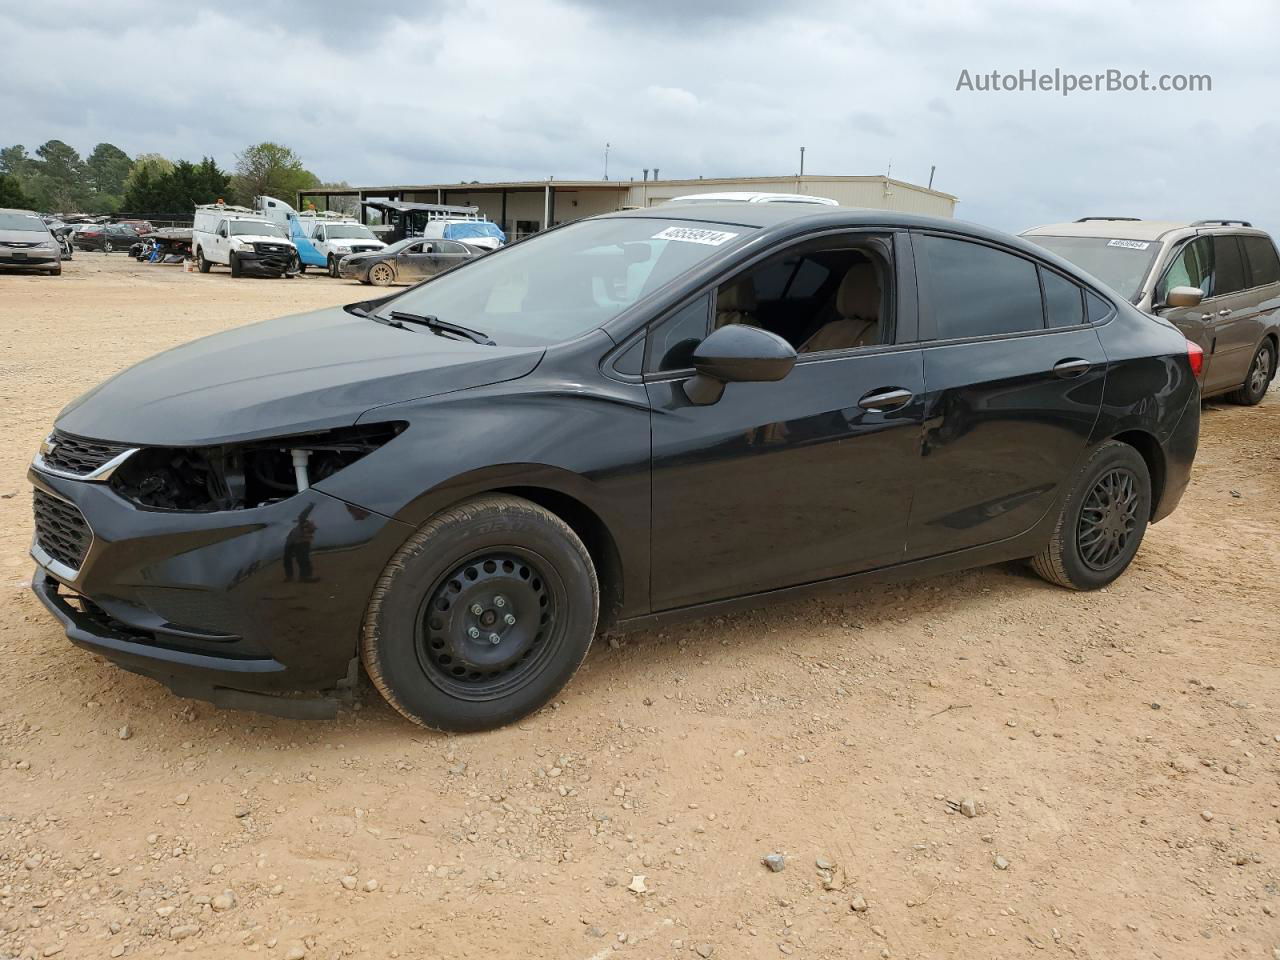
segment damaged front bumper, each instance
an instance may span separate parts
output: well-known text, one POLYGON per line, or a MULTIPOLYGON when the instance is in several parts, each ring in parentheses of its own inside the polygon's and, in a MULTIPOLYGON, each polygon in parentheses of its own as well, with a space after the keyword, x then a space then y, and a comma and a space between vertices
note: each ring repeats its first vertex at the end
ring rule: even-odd
POLYGON ((365 609, 378 576, 412 529, 403 524, 311 489, 281 501, 251 509, 204 512, 141 509, 104 484, 52 475, 33 468, 27 473, 37 497, 36 530, 31 553, 37 564, 31 588, 62 626, 71 641, 129 670, 159 680, 180 695, 197 697, 222 705, 295 715, 330 712, 333 706, 279 698, 295 691, 339 691, 354 682, 356 647, 365 609))

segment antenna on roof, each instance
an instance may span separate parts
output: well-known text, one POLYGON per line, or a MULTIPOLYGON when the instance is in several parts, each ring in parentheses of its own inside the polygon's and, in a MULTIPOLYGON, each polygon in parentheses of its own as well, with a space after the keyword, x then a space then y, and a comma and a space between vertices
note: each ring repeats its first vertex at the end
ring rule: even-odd
POLYGON ((932 185, 934 180, 934 176, 936 171, 936 165, 931 165, 930 173, 928 181, 927 189, 932 189, 932 185))

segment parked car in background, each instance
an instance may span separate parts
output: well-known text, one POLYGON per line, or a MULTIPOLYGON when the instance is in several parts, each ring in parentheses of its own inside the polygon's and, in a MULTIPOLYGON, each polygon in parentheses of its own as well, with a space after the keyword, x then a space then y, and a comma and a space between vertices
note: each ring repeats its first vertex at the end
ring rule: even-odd
POLYGON ((465 243, 447 240, 428 240, 413 238, 396 242, 378 251, 347 255, 338 264, 338 276, 358 280, 362 283, 383 286, 395 283, 413 283, 440 273, 489 251, 465 243))
POLYGON ((353 219, 343 220, 328 219, 303 216, 299 219, 307 236, 319 254, 325 258, 326 267, 331 277, 340 276, 338 266, 343 257, 353 254, 374 253, 385 249, 386 244, 375 236, 369 228, 353 219))
POLYGON ((132 227, 140 236, 146 236, 155 232, 155 228, 150 221, 135 219, 123 219, 114 221, 121 225, 132 227))
POLYGON ((107 253, 115 251, 127 251, 140 240, 141 236, 133 226, 122 224, 79 224, 73 234, 73 243, 79 250, 100 250, 107 253))
POLYGON ((759 192, 735 192, 731 191, 684 195, 667 200, 667 204, 708 203, 782 203, 815 204, 833 206, 839 206, 838 202, 833 199, 809 195, 759 192))
POLYGON ((190 697, 277 710, 308 707, 270 694, 350 687, 363 666, 386 700, 415 723, 456 730, 489 729, 539 709, 570 679, 600 628, 636 629, 831 587, 1027 558, 1043 578, 1069 589, 1100 589, 1127 569, 1148 526, 1172 512, 1188 482, 1199 431, 1200 348, 1052 253, 1000 232, 947 220, 819 205, 705 204, 617 213, 564 224, 393 295, 237 328, 178 347, 117 374, 64 409, 31 466, 35 516, 33 589, 75 642, 190 697))
POLYGON ((1023 237, 1065 258, 1104 282, 1141 310, 1168 320, 1205 351, 1203 395, 1224 395, 1233 402, 1248 405, 1260 403, 1275 376, 1280 355, 1280 258, 1270 235, 1243 220, 1148 221, 1130 217, 1086 217, 1073 222, 1040 226, 1024 232, 1023 237))
POLYGON ((9 208, 0 208, 0 267, 41 270, 58 276, 61 272, 61 247, 40 216, 33 211, 9 208))

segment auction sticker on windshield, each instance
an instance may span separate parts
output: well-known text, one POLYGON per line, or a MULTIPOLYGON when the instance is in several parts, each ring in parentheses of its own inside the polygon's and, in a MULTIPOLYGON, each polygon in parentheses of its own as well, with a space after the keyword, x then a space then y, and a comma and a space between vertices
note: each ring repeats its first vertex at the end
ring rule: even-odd
POLYGON ((736 232, 730 232, 688 227, 668 227, 652 237, 652 239, 671 240, 718 246, 737 236, 736 232))
POLYGON ((1146 250, 1150 246, 1150 242, 1113 239, 1108 242, 1107 246, 1139 250, 1146 250))

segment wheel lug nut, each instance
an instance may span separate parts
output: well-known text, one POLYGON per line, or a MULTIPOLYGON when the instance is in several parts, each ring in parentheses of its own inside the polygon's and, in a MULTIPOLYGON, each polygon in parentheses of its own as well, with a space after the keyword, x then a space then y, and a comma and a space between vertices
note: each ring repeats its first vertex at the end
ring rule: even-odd
POLYGON ((506 605, 506 599, 500 595, 495 597, 493 602, 495 607, 501 608, 506 605))
POLYGON ((479 628, 473 626, 468 629, 468 635, 473 639, 477 639, 480 634, 479 628))
POLYGON ((514 615, 510 614, 506 614, 504 617, 504 622, 508 625, 513 625, 516 623, 516 619, 514 615))
POLYGON ((498 645, 501 641, 501 637, 496 633, 489 633, 489 642, 493 645, 498 645))
POLYGON ((479 616, 483 613, 483 609, 482 605, 478 603, 474 603, 470 608, 470 612, 475 616, 479 616))

